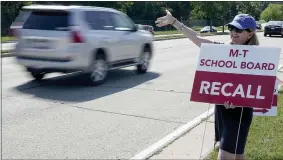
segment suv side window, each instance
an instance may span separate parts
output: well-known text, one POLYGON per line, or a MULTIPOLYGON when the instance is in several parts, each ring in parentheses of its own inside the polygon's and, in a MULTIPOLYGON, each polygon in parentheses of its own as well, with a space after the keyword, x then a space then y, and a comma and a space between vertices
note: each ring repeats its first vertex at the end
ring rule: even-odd
POLYGON ((131 23, 131 21, 124 16, 116 13, 113 13, 112 16, 115 30, 121 30, 123 31, 132 30, 134 26, 133 27, 133 23, 131 23))
POLYGON ((85 19, 86 21, 92 30, 113 30, 114 28, 114 27, 111 20, 111 16, 109 12, 97 11, 85 11, 85 15, 84 13, 85 19))

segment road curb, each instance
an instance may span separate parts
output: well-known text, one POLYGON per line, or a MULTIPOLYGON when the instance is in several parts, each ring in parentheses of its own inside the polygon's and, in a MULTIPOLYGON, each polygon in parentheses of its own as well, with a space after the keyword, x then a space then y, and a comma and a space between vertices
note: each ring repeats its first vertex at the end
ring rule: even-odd
POLYGON ((203 122, 207 119, 214 114, 214 106, 207 111, 203 113, 199 116, 195 118, 191 121, 180 127, 173 132, 168 135, 154 144, 150 146, 144 150, 137 154, 133 157, 130 159, 145 159, 149 158, 158 152, 171 143, 198 125, 203 122))
POLYGON ((179 37, 174 37, 166 39, 156 39, 153 41, 163 41, 168 40, 181 39, 185 39, 187 37, 183 37, 181 36, 179 37))
POLYGON ((1 56, 1 58, 9 57, 13 57, 13 54, 11 53, 2 53, 1 56))
POLYGON ((8 43, 12 43, 16 42, 16 40, 14 41, 10 41, 0 42, 3 44, 8 43))
POLYGON ((154 37, 156 38, 161 37, 174 36, 180 36, 184 34, 171 34, 169 35, 155 35, 154 37))

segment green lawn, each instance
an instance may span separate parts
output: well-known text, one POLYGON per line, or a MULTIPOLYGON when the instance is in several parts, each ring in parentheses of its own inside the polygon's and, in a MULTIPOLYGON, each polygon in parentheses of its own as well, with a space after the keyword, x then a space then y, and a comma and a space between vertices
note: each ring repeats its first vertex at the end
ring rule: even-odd
POLYGON ((154 35, 167 35, 176 34, 180 34, 182 33, 176 30, 172 30, 170 31, 155 31, 154 35))
MULTIPOLYGON (((222 26, 218 26, 217 29, 218 31, 222 31, 223 27, 222 26)), ((228 27, 226 26, 224 26, 224 30, 228 30, 228 27)))
POLYGON ((1 43, 15 40, 15 37, 7 36, 3 36, 5 37, 1 37, 1 43))
POLYGON ((203 28, 205 27, 203 26, 193 26, 195 27, 190 27, 195 31, 199 31, 203 28))
POLYGON ((9 53, 11 51, 9 50, 1 50, 1 53, 9 53))
MULTIPOLYGON (((255 159, 259 160, 263 159, 266 160, 270 159, 271 160, 275 159, 280 160, 278 159, 283 159, 283 93, 280 93, 278 99, 278 115, 275 117, 255 117, 252 124, 249 135, 246 148, 246 153, 247 159, 255 160, 255 159)), ((217 158, 217 152, 214 152, 210 154, 210 155, 207 159, 212 160, 210 159, 216 160, 217 158)))

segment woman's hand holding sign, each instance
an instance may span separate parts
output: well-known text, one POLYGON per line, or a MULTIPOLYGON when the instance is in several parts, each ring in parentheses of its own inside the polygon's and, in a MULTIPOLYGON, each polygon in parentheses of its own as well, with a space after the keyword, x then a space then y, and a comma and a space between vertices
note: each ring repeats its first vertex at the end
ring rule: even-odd
POLYGON ((225 108, 228 109, 234 109, 235 107, 234 105, 233 107, 233 103, 228 101, 227 100, 224 104, 225 108))

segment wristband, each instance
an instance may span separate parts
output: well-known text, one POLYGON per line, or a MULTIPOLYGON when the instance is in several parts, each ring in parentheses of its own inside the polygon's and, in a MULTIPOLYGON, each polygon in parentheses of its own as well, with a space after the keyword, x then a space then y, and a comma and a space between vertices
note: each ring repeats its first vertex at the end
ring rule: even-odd
POLYGON ((171 25, 173 26, 176 21, 176 18, 171 25))
POLYGON ((185 27, 186 26, 182 23, 180 28, 177 30, 181 30, 182 31, 185 27))

